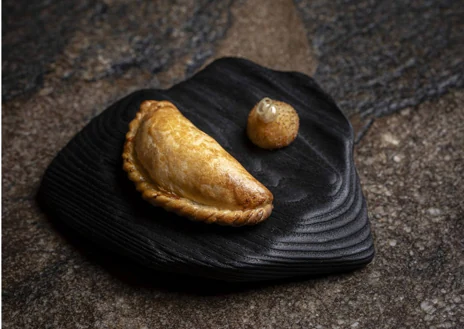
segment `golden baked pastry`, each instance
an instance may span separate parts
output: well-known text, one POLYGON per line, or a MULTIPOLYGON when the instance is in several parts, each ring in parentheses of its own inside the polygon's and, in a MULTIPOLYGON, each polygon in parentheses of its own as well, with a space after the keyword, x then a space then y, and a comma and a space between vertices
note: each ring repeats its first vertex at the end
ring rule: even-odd
POLYGON ((267 98, 263 98, 251 111, 248 118, 247 129, 248 136, 253 143, 261 148, 270 149, 275 149, 285 147, 295 140, 298 133, 299 125, 299 118, 297 113, 293 107, 286 103, 267 98))
POLYGON ((149 100, 142 103, 134 120, 130 123, 123 154, 123 167, 144 198, 152 204, 194 220, 236 226, 255 224, 264 220, 271 214, 273 197, 272 193, 258 181, 233 157, 226 151, 211 137, 197 128, 169 101, 161 101, 149 100))

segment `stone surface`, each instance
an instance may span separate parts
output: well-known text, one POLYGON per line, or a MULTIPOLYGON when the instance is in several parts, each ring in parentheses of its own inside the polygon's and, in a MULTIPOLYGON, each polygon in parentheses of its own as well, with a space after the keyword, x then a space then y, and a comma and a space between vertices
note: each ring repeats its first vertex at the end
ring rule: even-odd
POLYGON ((464 37, 464 24, 462 6, 458 1, 419 1, 415 0, 399 1, 381 1, 363 0, 347 1, 341 0, 333 1, 319 0, 313 1, 295 0, 306 27, 306 32, 317 58, 318 66, 315 77, 322 87, 332 95, 346 113, 360 112, 365 116, 376 116, 388 114, 408 106, 416 105, 425 100, 442 95, 452 88, 464 86, 464 49, 461 41, 464 37))
MULTIPOLYGON (((140 2, 106 1, 37 1, 24 7, 25 0, 4 2, 3 56, 2 209, 2 274, 3 324, 5 328, 257 328, 464 328, 463 183, 463 93, 457 91, 385 118, 375 120, 355 150, 355 157, 370 212, 377 251, 375 261, 363 271, 311 280, 254 286, 215 289, 178 279, 172 284, 155 274, 140 274, 134 266, 85 248, 85 242, 69 240, 62 229, 57 230, 37 208, 34 198, 42 173, 56 153, 94 116, 116 100, 139 88, 167 87, 191 74, 208 60, 219 55, 237 55, 261 41, 259 34, 271 24, 253 11, 258 1, 159 1, 144 8, 140 2), (142 40, 163 45, 159 53, 152 46, 144 59, 127 49, 137 44, 137 29, 143 30, 142 40), (164 19, 170 22, 159 22, 155 30, 151 22, 164 19), (99 53, 105 60, 101 63, 94 58, 99 53)), ((276 41, 273 49, 285 48, 280 57, 267 49, 256 61, 263 64, 311 73, 340 101, 348 114, 361 109, 365 115, 390 112, 384 101, 405 107, 446 91, 462 79, 462 22, 459 1, 443 1, 439 10, 435 1, 423 1, 410 8, 390 2, 382 2, 375 8, 368 2, 297 1, 296 9, 281 5, 288 2, 274 0, 262 6, 279 9, 268 14, 283 13, 274 19, 288 16, 290 28, 276 29, 258 49, 276 41), (350 77, 364 61, 367 76, 350 77), (344 39, 345 28, 359 38, 344 39), (356 4, 371 9, 371 13, 357 9, 356 4), (340 36, 339 44, 329 37, 340 36), (291 40, 287 45, 276 40, 291 40)), ((250 50, 242 56, 254 56, 250 50)))
MULTIPOLYGON (((231 8, 232 19, 231 24, 223 39, 218 42, 215 53, 215 58, 226 56, 242 57, 253 61, 258 64, 278 70, 289 71, 298 71, 312 76, 317 69, 317 61, 305 35, 305 27, 296 10, 291 0, 269 0, 267 6, 263 6, 260 1, 236 1, 231 8)), ((211 62, 213 58, 207 61, 211 62)))
POLYGON ((10 14, 5 16, 5 30, 8 31, 3 39, 2 88, 3 99, 7 99, 42 86, 47 74, 53 74, 57 79, 64 80, 72 79, 92 81, 110 77, 114 78, 134 67, 140 68, 144 71, 152 74, 167 70, 182 57, 185 71, 190 74, 201 66, 204 61, 213 54, 214 42, 223 35, 229 24, 230 17, 229 8, 232 1, 185 0, 174 3, 168 0, 143 2, 118 0, 78 1, 67 0, 55 2, 38 1, 33 5, 27 5, 27 1, 6 1, 4 10, 10 14))

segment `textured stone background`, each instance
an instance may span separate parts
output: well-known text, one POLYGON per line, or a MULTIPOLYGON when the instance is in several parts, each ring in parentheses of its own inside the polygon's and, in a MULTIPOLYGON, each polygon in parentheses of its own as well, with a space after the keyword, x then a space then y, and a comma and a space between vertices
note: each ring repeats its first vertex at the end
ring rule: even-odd
POLYGON ((464 23, 462 6, 459 1, 293 1, 285 0, 209 1, 69 1, 21 1, 5 0, 3 4, 2 118, 3 122, 2 276, 3 324, 5 328, 423 328, 464 328, 464 232, 463 221, 464 131, 463 56, 464 23), (162 275, 141 273, 132 265, 89 249, 83 241, 74 241, 62 230, 57 230, 37 208, 34 197, 43 172, 56 153, 94 116, 114 101, 139 88, 167 87, 188 77, 213 59, 222 56, 242 56, 275 69, 300 71, 313 76, 336 98, 355 126, 364 136, 355 149, 355 158, 369 208, 377 252, 374 262, 361 271, 317 279, 266 285, 222 288, 217 291, 204 285, 192 287, 186 278, 170 285, 162 275))

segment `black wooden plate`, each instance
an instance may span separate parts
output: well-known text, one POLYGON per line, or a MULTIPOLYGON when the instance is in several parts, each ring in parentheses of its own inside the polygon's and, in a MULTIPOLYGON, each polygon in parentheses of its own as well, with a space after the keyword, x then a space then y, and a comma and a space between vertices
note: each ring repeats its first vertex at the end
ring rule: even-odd
POLYGON ((233 58, 225 58, 216 61, 190 79, 167 90, 140 90, 117 102, 95 118, 60 151, 45 173, 39 192, 38 200, 49 216, 103 247, 130 258, 147 267, 164 272, 175 272, 228 281, 257 281, 304 275, 316 275, 351 270, 367 264, 373 259, 374 251, 365 202, 353 162, 353 132, 349 122, 331 98, 317 86, 313 79, 300 73, 272 71, 246 60, 233 58), (155 207, 144 201, 122 169, 121 155, 126 131, 141 102, 148 99, 170 100, 200 129, 213 137, 274 195, 274 209, 270 218, 257 226, 234 228, 193 222, 155 207), (263 96, 290 103, 300 115, 300 129, 297 139, 288 147, 274 151, 263 150, 253 145, 248 139, 245 132, 248 113, 263 96))

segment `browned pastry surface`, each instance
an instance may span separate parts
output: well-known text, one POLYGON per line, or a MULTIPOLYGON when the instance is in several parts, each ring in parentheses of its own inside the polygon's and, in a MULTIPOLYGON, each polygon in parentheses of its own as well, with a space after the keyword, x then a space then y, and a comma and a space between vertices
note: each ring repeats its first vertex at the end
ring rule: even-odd
POLYGON ((197 128, 170 102, 150 100, 143 102, 127 133, 123 156, 124 162, 123 166, 130 179, 135 182, 137 190, 141 192, 144 199, 157 206, 194 220, 237 226, 255 224, 264 220, 271 214, 273 197, 270 191, 258 181, 233 157, 226 151, 211 137, 197 128))
POLYGON ((257 112, 258 102, 250 113, 248 118, 247 131, 248 136, 253 143, 261 148, 270 149, 275 149, 287 146, 294 141, 298 133, 299 125, 299 118, 297 113, 291 105, 283 102, 272 100, 273 107, 274 105, 278 113, 274 121, 268 122, 264 122, 259 116, 257 112))

